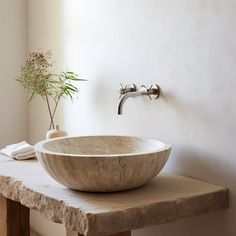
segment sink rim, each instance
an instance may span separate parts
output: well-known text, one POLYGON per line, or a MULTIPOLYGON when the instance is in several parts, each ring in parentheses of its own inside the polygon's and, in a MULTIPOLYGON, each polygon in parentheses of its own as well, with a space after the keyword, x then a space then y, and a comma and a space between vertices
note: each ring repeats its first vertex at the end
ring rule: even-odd
POLYGON ((131 156, 136 157, 150 154, 160 152, 162 151, 171 149, 172 147, 170 144, 162 140, 156 138, 143 136, 123 135, 85 135, 81 136, 70 136, 55 138, 47 140, 48 139, 40 141, 34 145, 34 148, 35 152, 39 152, 56 156, 64 156, 68 158, 80 157, 83 158, 83 157, 90 158, 94 158, 98 157, 103 158, 110 158, 115 157, 113 158, 122 157, 129 157, 131 156), (145 140, 151 140, 159 142, 163 144, 163 147, 154 149, 152 151, 144 152, 146 151, 140 152, 127 153, 113 154, 78 154, 64 153, 51 151, 45 148, 44 144, 51 142, 52 142, 63 139, 78 138, 88 138, 90 137, 117 137, 132 138, 136 138, 145 140))

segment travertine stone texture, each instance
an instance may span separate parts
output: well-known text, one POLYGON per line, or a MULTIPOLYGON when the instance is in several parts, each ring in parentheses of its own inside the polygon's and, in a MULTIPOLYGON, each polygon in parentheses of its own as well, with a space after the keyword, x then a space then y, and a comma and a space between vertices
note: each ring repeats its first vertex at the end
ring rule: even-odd
POLYGON ((78 190, 94 192, 111 192, 132 189, 142 185, 154 178, 161 170, 165 164, 169 156, 171 149, 170 145, 155 139, 139 137, 119 136, 88 136, 84 137, 67 137, 51 140, 45 140, 35 145, 37 156, 44 169, 57 181, 62 184, 73 189, 78 190))
POLYGON ((177 175, 162 173, 156 178, 147 184, 139 188, 132 190, 114 193, 88 193, 72 190, 61 185, 48 176, 36 160, 16 161, 0 154, 0 194, 15 201, 21 202, 21 204, 38 211, 45 217, 52 221, 61 223, 71 230, 76 231, 83 235, 93 236, 110 234, 148 226, 166 223, 182 218, 227 208, 228 204, 228 193, 227 189, 222 187, 194 179, 177 175))
POLYGON ((34 231, 32 229, 30 232, 30 236, 42 236, 40 235, 34 231))

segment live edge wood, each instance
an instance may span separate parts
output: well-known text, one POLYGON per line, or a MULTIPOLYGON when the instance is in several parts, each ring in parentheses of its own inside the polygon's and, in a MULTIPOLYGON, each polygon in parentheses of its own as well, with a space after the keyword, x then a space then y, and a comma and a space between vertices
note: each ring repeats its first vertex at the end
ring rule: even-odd
MULTIPOLYGON (((27 208, 31 208, 41 213, 41 215, 54 222, 61 223, 67 228, 68 236, 76 235, 93 236, 114 235, 125 236, 130 235, 130 230, 155 225, 171 222, 181 218, 188 217, 228 208, 228 191, 226 188, 195 179, 174 174, 162 173, 149 183, 139 188, 129 191, 114 193, 90 193, 75 191, 69 189, 57 183, 50 177, 45 172, 36 160, 26 161, 15 161, 7 157, 0 154, 0 194, 6 198, 1 198, 1 208, 8 209, 7 211, 12 212, 11 207, 18 209, 22 205, 27 207, 24 213, 25 217, 17 217, 16 223, 18 232, 23 229, 18 225, 28 225, 28 222, 21 222, 21 219, 28 219, 28 212, 27 208)), ((5 233, 5 230, 10 230, 13 220, 9 214, 0 209, 1 223, 0 227, 3 233, 0 230, 0 236, 16 236, 5 233)), ((25 233, 20 233, 19 236, 28 236, 28 231, 25 233)))

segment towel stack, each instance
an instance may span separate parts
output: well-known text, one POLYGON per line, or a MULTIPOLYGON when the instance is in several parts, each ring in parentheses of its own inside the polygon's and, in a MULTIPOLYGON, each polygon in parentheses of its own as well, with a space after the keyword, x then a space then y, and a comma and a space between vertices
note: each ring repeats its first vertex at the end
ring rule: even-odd
POLYGON ((19 160, 23 160, 32 158, 36 157, 34 150, 34 147, 26 142, 27 141, 23 141, 23 142, 18 143, 6 146, 6 147, 0 150, 0 152, 15 159, 19 160))

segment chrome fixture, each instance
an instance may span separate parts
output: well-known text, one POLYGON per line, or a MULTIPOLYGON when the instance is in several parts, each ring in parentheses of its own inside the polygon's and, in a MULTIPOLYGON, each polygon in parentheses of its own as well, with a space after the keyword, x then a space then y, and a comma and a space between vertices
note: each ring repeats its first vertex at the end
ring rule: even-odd
POLYGON ((121 97, 118 107, 118 113, 119 115, 122 114, 124 102, 130 97, 134 98, 138 96, 145 95, 147 95, 151 101, 153 97, 155 99, 159 98, 160 94, 160 87, 157 85, 152 85, 148 88, 147 89, 145 85, 142 85, 140 89, 137 89, 137 86, 134 84, 130 84, 132 85, 126 85, 125 88, 122 84, 120 90, 120 99, 121 97))
POLYGON ((135 84, 132 84, 124 86, 121 84, 120 83, 121 88, 120 89, 120 97, 119 98, 123 97, 121 96, 129 92, 132 92, 137 91, 137 88, 135 84))

